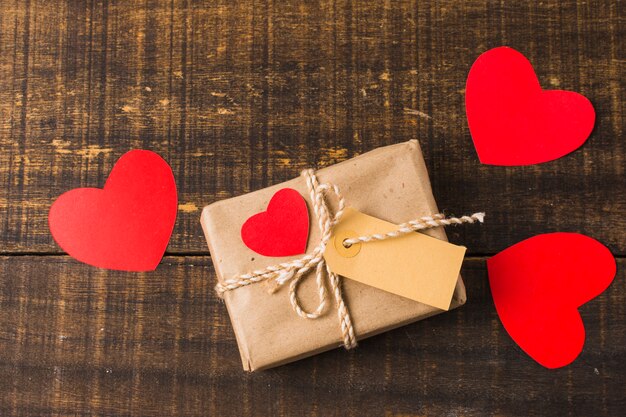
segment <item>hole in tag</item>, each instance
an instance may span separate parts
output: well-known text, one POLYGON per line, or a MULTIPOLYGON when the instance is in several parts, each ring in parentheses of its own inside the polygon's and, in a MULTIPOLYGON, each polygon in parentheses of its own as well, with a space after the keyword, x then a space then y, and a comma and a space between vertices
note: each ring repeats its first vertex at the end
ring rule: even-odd
POLYGON ((361 243, 352 244, 348 247, 344 246, 344 241, 349 238, 356 237, 358 233, 348 230, 341 230, 335 234, 334 239, 334 245, 336 250, 339 255, 346 258, 350 258, 356 256, 360 251, 361 247, 361 243))

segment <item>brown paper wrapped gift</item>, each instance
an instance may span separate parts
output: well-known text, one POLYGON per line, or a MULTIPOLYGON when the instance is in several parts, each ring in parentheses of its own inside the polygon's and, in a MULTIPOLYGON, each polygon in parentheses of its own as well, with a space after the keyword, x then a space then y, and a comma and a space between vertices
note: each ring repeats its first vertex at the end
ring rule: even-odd
MULTIPOLYGON (((314 320, 303 319, 293 311, 285 287, 270 295, 266 283, 256 283, 224 293, 224 298, 236 336, 244 369, 250 371, 269 368, 342 346, 343 340, 338 318, 331 305, 325 315, 314 320)), ((341 163, 316 171, 320 182, 336 184, 343 193, 347 205, 369 215, 397 224, 416 218, 437 213, 437 207, 431 191, 430 182, 418 142, 414 140, 377 149, 341 163)), ((265 210, 271 197, 278 190, 287 187, 297 190, 304 196, 310 208, 311 202, 304 178, 299 177, 289 181, 237 197, 213 203, 203 209, 201 221, 218 278, 220 282, 241 274, 298 258, 299 256, 281 258, 265 257, 254 252, 243 244, 240 233, 241 226, 252 215, 265 210)), ((357 339, 363 339, 444 311, 344 278, 342 282, 344 299, 349 309, 357 339)), ((314 309, 319 302, 314 277, 305 278, 297 291, 304 308, 314 309)), ((466 294, 462 280, 459 276, 450 307, 454 308, 466 303, 466 294)), ((320 231, 312 212, 307 252, 320 242, 320 231)), ((428 229, 425 233, 439 239, 447 240, 443 228, 428 229)))

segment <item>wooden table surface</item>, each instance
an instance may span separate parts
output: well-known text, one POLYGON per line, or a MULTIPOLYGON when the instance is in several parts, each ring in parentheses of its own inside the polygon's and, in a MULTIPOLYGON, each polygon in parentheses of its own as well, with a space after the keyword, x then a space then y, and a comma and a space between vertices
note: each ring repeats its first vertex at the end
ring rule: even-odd
POLYGON ((448 1, 96 0, 2 0, 0 6, 0 415, 213 416, 622 416, 626 414, 626 150, 623 133, 626 6, 619 1, 448 1), (488 215, 485 226, 450 228, 450 239, 469 248, 463 271, 470 301, 462 308, 361 342, 353 353, 340 349, 254 375, 243 372, 226 309, 214 294, 215 275, 198 220, 203 205, 290 179, 305 167, 324 167, 380 146, 415 138, 421 142, 439 208, 455 214, 484 210, 488 215), (618 275, 609 289, 580 309, 588 333, 583 352, 573 364, 557 370, 546 370, 523 353, 505 332, 493 307, 484 260, 506 247, 535 234, 553 231, 580 231, 606 244, 617 258, 618 275), (155 273, 127 273, 98 270, 68 258, 54 242, 47 227, 47 212, 56 196, 79 186, 101 187, 115 161, 125 152, 136 147, 158 151, 172 166, 179 190, 179 216, 165 257, 155 273), (493 167, 480 164, 470 138, 464 111, 464 82, 470 66, 481 52, 500 45, 514 46, 531 60, 544 88, 575 90, 589 97, 598 113, 595 130, 582 148, 554 162, 528 167, 493 167))

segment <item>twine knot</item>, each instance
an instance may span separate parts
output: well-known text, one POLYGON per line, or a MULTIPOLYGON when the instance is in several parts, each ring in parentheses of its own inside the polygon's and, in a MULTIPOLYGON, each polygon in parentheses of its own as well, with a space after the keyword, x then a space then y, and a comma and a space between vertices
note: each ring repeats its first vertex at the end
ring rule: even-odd
MULTIPOLYGON (((320 184, 313 169, 305 169, 301 174, 305 179, 321 233, 320 243, 309 253, 295 260, 274 265, 234 277, 216 285, 216 291, 221 298, 225 292, 256 283, 266 281, 272 282, 271 294, 289 282, 289 299, 293 309, 299 316, 308 319, 317 319, 327 311, 327 283, 329 284, 335 300, 345 348, 350 349, 357 346, 355 333, 349 311, 343 299, 340 277, 330 270, 324 259, 323 255, 332 233, 333 228, 341 219, 345 206, 345 200, 336 184, 326 183, 320 184), (300 281, 315 268, 319 304, 313 312, 306 311, 301 306, 297 291, 300 281), (326 198, 330 193, 334 196, 338 204, 337 210, 333 215, 326 198)), ((405 234, 434 227, 466 223, 483 222, 485 213, 476 213, 470 216, 447 218, 441 214, 424 217, 401 224, 396 230, 383 234, 373 234, 346 239, 343 243, 347 248, 353 244, 384 240, 401 236, 405 234)))

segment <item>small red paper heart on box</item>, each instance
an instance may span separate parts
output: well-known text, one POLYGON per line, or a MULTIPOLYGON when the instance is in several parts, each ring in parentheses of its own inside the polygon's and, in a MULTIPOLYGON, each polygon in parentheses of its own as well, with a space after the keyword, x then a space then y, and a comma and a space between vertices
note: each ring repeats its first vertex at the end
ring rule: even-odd
POLYGON ((243 225, 241 229, 241 236, 245 245, 252 250, 264 256, 273 257, 282 257, 296 255, 305 253, 308 238, 309 226, 308 210, 304 199, 295 189, 285 188, 275 193, 268 204, 266 211, 251 216, 243 225))
POLYGON ((507 332, 524 351, 540 364, 548 368, 558 368, 570 363, 581 353, 585 338, 585 329, 578 308, 604 291, 613 280, 616 272, 616 263, 608 249, 596 240, 581 234, 573 233, 554 233, 535 236, 510 247, 491 258, 487 262, 490 286, 497 312, 507 332))
POLYGON ((575 92, 556 90, 542 90, 531 63, 519 51, 506 47, 498 47, 481 54, 473 65, 468 75, 466 86, 466 110, 469 127, 480 161, 485 164, 508 166, 536 164, 553 160, 572 152, 584 143, 592 131, 595 120, 595 113, 592 105, 587 98, 575 92))
POLYGON ((103 188, 82 188, 71 190, 61 195, 49 209, 49 228, 56 242, 72 257, 86 264, 106 269, 132 271, 153 271, 162 258, 173 230, 177 213, 177 194, 175 182, 170 166, 156 153, 144 150, 133 150, 123 155, 115 164, 103 188))

